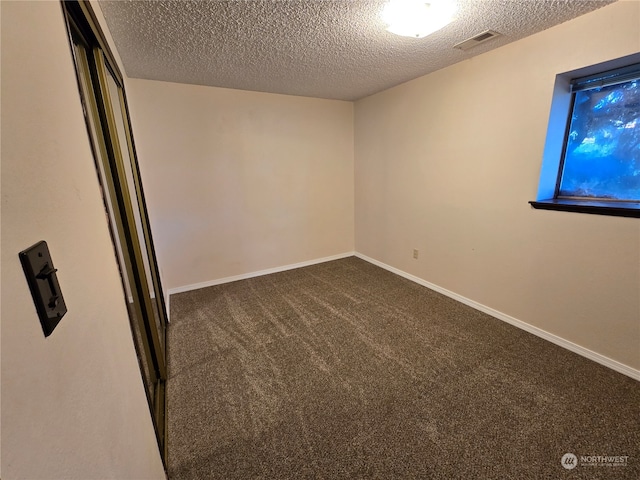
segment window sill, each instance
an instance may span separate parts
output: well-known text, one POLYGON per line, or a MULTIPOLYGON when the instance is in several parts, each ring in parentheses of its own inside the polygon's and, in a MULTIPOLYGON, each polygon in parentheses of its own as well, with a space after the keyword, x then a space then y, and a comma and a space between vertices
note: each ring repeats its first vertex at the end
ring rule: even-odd
POLYGON ((640 218, 640 202, 591 201, 587 200, 557 199, 550 199, 548 200, 530 201, 531 206, 536 209, 563 211, 581 213, 640 218))

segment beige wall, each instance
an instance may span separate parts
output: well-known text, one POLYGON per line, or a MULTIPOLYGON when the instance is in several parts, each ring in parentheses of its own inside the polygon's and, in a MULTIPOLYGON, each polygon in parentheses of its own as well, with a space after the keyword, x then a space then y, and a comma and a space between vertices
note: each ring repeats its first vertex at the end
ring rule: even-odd
POLYGON ((165 288, 172 289, 353 251, 353 103, 142 80, 129 79, 127 83, 132 122, 159 263, 164 275, 165 288))
POLYGON ((536 194, 555 75, 640 51, 640 2, 619 2, 541 33, 357 102, 355 109, 355 141, 356 251, 499 311, 636 369, 640 368, 640 223, 634 219, 534 210, 527 204, 536 194), (420 249, 419 260, 412 259, 412 249, 420 249))
POLYGON ((124 298, 83 118, 71 55, 59 2, 1 2, 2 62, 1 68, 2 162, 2 294, 1 437, 2 443, 1 476, 6 480, 15 478, 122 479, 165 478, 132 340, 124 298), (18 252, 43 239, 49 243, 68 311, 51 337, 44 338, 18 257, 18 252))

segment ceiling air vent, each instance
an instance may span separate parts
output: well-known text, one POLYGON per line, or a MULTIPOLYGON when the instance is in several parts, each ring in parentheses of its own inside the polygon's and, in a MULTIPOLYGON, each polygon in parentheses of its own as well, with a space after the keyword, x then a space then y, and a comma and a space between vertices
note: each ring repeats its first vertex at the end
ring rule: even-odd
POLYGON ((501 34, 495 31, 491 30, 487 30, 475 36, 457 44, 453 47, 462 50, 468 50, 476 46, 486 42, 501 35, 501 34))

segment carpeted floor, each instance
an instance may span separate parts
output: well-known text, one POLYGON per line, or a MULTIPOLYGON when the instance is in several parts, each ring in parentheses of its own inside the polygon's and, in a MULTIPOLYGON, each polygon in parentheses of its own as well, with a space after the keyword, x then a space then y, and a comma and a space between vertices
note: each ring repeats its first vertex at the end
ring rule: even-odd
POLYGON ((171 324, 168 331, 169 377, 167 388, 168 413, 169 471, 170 479, 284 479, 297 478, 332 479, 455 479, 515 479, 640 478, 640 383, 357 258, 353 257, 317 265, 171 296, 171 324), (580 456, 629 456, 626 463, 616 467, 585 465, 580 456), (560 458, 568 452, 576 454, 579 466, 571 470, 561 467, 560 458))

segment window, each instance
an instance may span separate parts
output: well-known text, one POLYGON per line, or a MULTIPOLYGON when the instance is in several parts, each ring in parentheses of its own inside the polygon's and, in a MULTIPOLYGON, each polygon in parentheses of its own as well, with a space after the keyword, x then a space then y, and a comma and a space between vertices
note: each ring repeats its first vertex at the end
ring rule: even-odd
POLYGON ((563 74, 556 83, 537 201, 530 203, 536 208, 550 209, 623 216, 640 217, 640 62, 584 75, 563 74), (564 114, 564 125, 557 119, 564 114), (561 138, 557 131, 563 127, 561 138))

